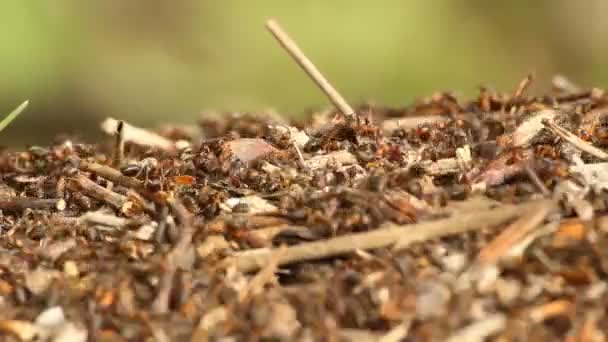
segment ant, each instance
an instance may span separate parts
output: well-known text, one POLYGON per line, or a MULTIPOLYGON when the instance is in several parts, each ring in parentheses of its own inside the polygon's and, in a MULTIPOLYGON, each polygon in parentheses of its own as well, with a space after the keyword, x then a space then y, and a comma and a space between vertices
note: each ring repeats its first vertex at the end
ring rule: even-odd
POLYGON ((124 166, 120 169, 121 173, 126 176, 137 178, 143 175, 144 181, 144 186, 147 188, 152 188, 149 190, 155 190, 159 191, 162 190, 166 175, 161 164, 159 168, 159 163, 157 159, 152 157, 147 157, 136 163, 132 163, 124 166), (152 181, 150 177, 156 175, 154 174, 158 172, 160 180, 158 181, 152 181))

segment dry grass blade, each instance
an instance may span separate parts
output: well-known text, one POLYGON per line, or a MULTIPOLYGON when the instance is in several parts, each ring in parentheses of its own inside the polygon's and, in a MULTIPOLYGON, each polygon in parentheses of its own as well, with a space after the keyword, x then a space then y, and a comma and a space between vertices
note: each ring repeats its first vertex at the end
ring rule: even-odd
MULTIPOLYGON (((274 258, 278 259, 279 266, 302 261, 319 259, 351 252, 360 249, 364 250, 384 247, 395 245, 396 250, 403 249, 416 242, 420 242, 462 232, 486 228, 498 225, 515 217, 525 208, 529 207, 530 203, 516 205, 505 205, 495 209, 482 212, 462 213, 446 219, 410 225, 387 224, 376 230, 363 233, 352 234, 321 241, 305 243, 287 248, 284 255, 276 257, 281 252, 277 249, 252 250, 236 254, 224 260, 222 266, 226 267, 234 265, 238 270, 245 272, 258 270, 274 258)), ((541 200, 540 204, 549 202, 541 200)))
POLYGON ((15 119, 26 109, 29 103, 29 100, 26 100, 20 105, 0 121, 0 132, 2 131, 15 119))
POLYGON ((29 208, 30 209, 51 209, 56 208, 58 203, 61 199, 46 199, 23 197, 15 197, 17 198, 0 199, 0 210, 8 212, 19 212, 29 208))
POLYGON ((600 149, 595 147, 581 139, 572 133, 553 122, 548 120, 543 120, 543 124, 550 130, 555 134, 572 144, 575 147, 582 151, 590 154, 600 159, 604 160, 608 160, 608 154, 600 149))
POLYGON ((275 20, 267 20, 266 27, 283 47, 309 76, 321 89, 328 97, 336 107, 339 110, 346 116, 351 116, 355 115, 355 111, 352 108, 316 67, 306 56, 300 49, 293 39, 285 32, 275 20))

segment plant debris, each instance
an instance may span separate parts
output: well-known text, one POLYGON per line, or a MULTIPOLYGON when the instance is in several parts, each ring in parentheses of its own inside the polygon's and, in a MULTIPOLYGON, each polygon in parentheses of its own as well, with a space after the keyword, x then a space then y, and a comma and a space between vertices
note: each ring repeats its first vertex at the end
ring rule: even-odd
POLYGON ((367 105, 331 110, 290 122, 274 113, 227 113, 217 118, 203 117, 196 127, 168 126, 157 132, 109 118, 101 125, 109 138, 95 145, 64 138, 53 145, 0 153, 0 340, 103 340, 244 340, 267 339, 287 341, 334 340, 413 341, 604 340, 608 325, 605 307, 608 303, 608 178, 607 156, 608 95, 603 90, 578 87, 561 77, 556 79, 553 92, 544 96, 526 95, 531 78, 527 76, 512 94, 483 89, 477 98, 464 103, 448 93, 438 93, 401 109, 367 105))

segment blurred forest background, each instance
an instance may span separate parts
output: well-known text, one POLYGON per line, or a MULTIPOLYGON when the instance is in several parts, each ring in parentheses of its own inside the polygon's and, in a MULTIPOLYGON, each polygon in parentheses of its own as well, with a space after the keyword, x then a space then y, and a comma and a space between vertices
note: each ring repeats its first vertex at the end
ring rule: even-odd
POLYGON ((25 113, 0 135, 1 145, 44 144, 59 133, 77 134, 90 140, 98 134, 99 121, 106 116, 123 118, 137 125, 154 126, 165 122, 192 123, 199 119, 203 110, 249 111, 273 108, 289 115, 298 115, 309 109, 330 106, 327 100, 278 46, 262 25, 268 17, 275 17, 348 100, 354 104, 366 101, 402 106, 438 90, 450 90, 463 97, 475 95, 482 84, 510 92, 529 71, 536 73, 536 89, 547 89, 552 75, 559 73, 582 85, 605 87, 608 82, 608 0, 494 1, 312 0, 292 1, 113 0, 93 1, 71 0, 2 0, 0 6, 0 113, 7 113, 24 100, 32 101, 25 113))

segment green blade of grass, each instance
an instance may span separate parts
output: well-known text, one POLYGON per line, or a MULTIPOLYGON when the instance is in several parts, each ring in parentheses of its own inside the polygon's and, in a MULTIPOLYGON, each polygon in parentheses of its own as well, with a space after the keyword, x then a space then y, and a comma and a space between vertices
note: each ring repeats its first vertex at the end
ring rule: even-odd
POLYGON ((16 108, 3 119, 0 122, 0 132, 4 130, 17 116, 23 112, 28 105, 30 100, 26 100, 20 105, 16 108))

